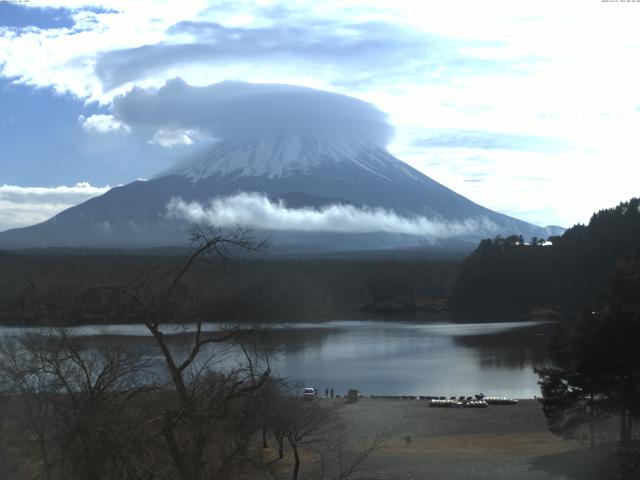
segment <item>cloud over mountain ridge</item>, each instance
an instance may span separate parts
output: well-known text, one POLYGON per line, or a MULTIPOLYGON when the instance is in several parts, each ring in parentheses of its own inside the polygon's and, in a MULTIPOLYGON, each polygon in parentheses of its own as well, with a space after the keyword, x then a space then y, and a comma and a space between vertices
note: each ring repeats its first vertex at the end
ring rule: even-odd
POLYGON ((222 227, 232 227, 236 225, 249 225, 259 229, 284 231, 355 233, 365 233, 382 232, 411 235, 439 239, 482 233, 488 235, 499 231, 499 227, 486 217, 479 217, 458 221, 441 220, 422 216, 401 216, 392 211, 382 208, 357 207, 352 205, 335 203, 318 208, 305 207, 299 208, 289 208, 282 200, 274 201, 262 194, 255 192, 242 192, 234 195, 211 199, 208 204, 195 201, 188 202, 178 197, 173 197, 167 206, 167 215, 171 218, 186 220, 192 223, 206 223, 222 227))

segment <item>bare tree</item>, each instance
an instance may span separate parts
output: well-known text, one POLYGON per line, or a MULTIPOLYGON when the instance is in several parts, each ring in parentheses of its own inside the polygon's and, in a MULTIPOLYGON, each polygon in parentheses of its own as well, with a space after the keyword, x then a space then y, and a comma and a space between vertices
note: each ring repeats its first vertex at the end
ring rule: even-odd
POLYGON ((358 442, 343 420, 343 405, 321 401, 309 402, 294 394, 295 390, 285 385, 276 390, 277 394, 272 396, 268 417, 270 428, 277 443, 279 460, 284 458, 284 439, 289 443, 293 457, 292 480, 296 480, 301 476, 303 452, 313 460, 304 469, 304 477, 315 480, 343 480, 354 475, 369 456, 383 445, 399 428, 385 425, 370 437, 358 442))
POLYGON ((12 434, 9 427, 9 408, 11 401, 11 390, 8 379, 0 371, 0 478, 12 478, 17 476, 16 467, 15 463, 12 458, 11 452, 12 434))
POLYGON ((284 442, 289 428, 289 424, 291 419, 288 414, 288 402, 282 401, 282 399, 272 399, 267 417, 266 418, 277 445, 279 459, 284 459, 284 442))
POLYGON ((186 480, 197 480, 218 473, 236 473, 249 454, 250 439, 256 427, 255 415, 245 415, 254 395, 264 384, 270 375, 268 359, 255 348, 248 348, 246 341, 254 326, 249 325, 235 326, 211 332, 203 331, 203 320, 181 285, 202 258, 227 259, 237 251, 258 251, 263 244, 254 240, 250 229, 237 229, 230 232, 206 226, 197 226, 191 232, 193 251, 177 269, 159 282, 151 275, 145 275, 126 285, 107 289, 113 294, 112 303, 124 299, 136 312, 137 316, 151 334, 162 355, 169 378, 170 389, 165 391, 155 420, 158 425, 177 477, 186 480), (171 337, 164 332, 168 324, 183 325, 188 348, 182 356, 172 348, 171 337), (235 344, 241 357, 222 368, 230 354, 225 345, 235 344))
POLYGON ((14 443, 18 443, 17 448, 23 451, 25 456, 34 455, 40 465, 40 475, 48 480, 53 478, 53 469, 56 462, 53 446, 56 434, 55 411, 52 407, 60 387, 58 379, 42 374, 43 366, 39 355, 35 355, 32 348, 23 348, 24 344, 29 344, 28 339, 8 339, 2 344, 0 352, 0 370, 8 386, 7 394, 13 399, 10 415, 12 422, 10 427, 14 443))
POLYGON ((263 392, 261 404, 261 416, 263 428, 263 448, 265 448, 267 431, 272 435, 276 443, 278 454, 278 459, 284 459, 284 443, 293 418, 290 414, 291 408, 297 408, 299 403, 297 399, 292 399, 293 390, 286 380, 276 378, 272 378, 263 392))
POLYGON ((328 435, 328 431, 332 428, 331 422, 333 409, 320 407, 316 402, 302 402, 300 398, 289 398, 287 402, 287 407, 289 418, 288 427, 286 433, 286 437, 292 449, 294 458, 294 465, 292 475, 292 480, 297 480, 298 478, 301 460, 300 457, 300 448, 313 445, 328 435))
POLYGON ((89 348, 78 339, 70 337, 64 329, 51 329, 5 340, 0 347, 0 373, 8 387, 6 395, 10 404, 7 418, 8 428, 26 460, 34 456, 38 461, 27 462, 31 469, 27 476, 41 476, 48 479, 59 478, 105 478, 105 473, 111 471, 119 461, 117 455, 109 454, 111 446, 122 438, 122 429, 131 424, 121 421, 121 413, 139 390, 133 388, 143 370, 141 355, 110 342, 89 348))
POLYGON ((88 310, 93 317, 109 320, 114 311, 137 319, 149 333, 162 364, 149 365, 150 356, 105 338, 87 342, 60 328, 7 340, 0 345, 0 383, 6 382, 6 393, 0 392, 0 434, 7 430, 17 439, 12 448, 23 459, 20 474, 23 478, 70 479, 201 480, 207 478, 230 478, 247 479, 269 473, 270 462, 264 460, 258 439, 261 433, 263 448, 267 442, 267 430, 273 432, 282 459, 285 440, 290 444, 294 459, 292 478, 298 480, 303 450, 318 461, 304 465, 311 478, 346 479, 380 444, 380 435, 360 449, 354 448, 338 419, 337 409, 317 402, 304 402, 288 390, 285 383, 271 377, 268 351, 262 346, 262 326, 252 323, 210 328, 201 316, 184 282, 198 273, 199 265, 204 259, 227 261, 239 251, 255 251, 261 248, 247 228, 230 232, 199 226, 192 231, 193 250, 175 270, 165 273, 149 267, 129 282, 93 290, 80 309, 88 310), (2 399, 9 403, 3 423, 2 399))
POLYGON ((385 425, 374 433, 371 437, 361 442, 356 442, 353 433, 333 414, 334 428, 327 429, 323 441, 318 443, 314 451, 317 453, 318 457, 311 470, 310 476, 316 480, 343 480, 355 475, 371 454, 378 450, 399 430, 398 426, 385 425))

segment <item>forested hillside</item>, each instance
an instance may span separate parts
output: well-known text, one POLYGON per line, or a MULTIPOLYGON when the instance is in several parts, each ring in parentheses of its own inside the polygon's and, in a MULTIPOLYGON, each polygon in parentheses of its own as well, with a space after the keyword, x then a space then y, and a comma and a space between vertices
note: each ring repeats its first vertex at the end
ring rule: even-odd
MULTIPOLYGON (((230 260, 223 262, 199 262, 185 281, 182 295, 189 297, 209 321, 241 320, 284 321, 302 321, 318 319, 355 318, 361 316, 402 315, 443 309, 443 301, 459 267, 459 261, 436 261, 406 258, 394 260, 384 259, 374 260, 330 259, 312 260, 296 259, 230 260)), ((160 285, 185 259, 180 256, 159 256, 128 254, 81 255, 77 254, 50 255, 12 254, 0 252, 0 322, 17 324, 47 321, 57 322, 61 315, 70 323, 91 323, 106 287, 122 286, 142 279, 151 286, 160 285)), ((110 321, 121 322, 136 321, 124 310, 111 316, 110 321)))
POLYGON ((478 247, 463 263, 459 274, 452 287, 449 298, 451 307, 460 311, 527 311, 537 307, 549 307, 561 310, 580 310, 587 304, 599 301, 603 298, 608 278, 616 263, 624 254, 632 252, 640 243, 640 199, 634 198, 613 208, 600 211, 594 214, 587 225, 577 225, 569 229, 560 237, 550 237, 548 242, 514 236, 483 240, 478 247))

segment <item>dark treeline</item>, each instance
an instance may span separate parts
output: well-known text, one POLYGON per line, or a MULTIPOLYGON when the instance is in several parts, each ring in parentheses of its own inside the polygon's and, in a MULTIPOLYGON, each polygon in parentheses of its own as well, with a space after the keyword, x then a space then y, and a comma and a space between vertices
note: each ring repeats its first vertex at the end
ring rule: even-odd
MULTIPOLYGON (((193 298, 197 299, 199 309, 208 320, 222 320, 299 321, 340 317, 356 318, 361 315, 402 315, 425 311, 440 311, 443 307, 443 301, 457 273, 459 262, 418 259, 271 259, 270 258, 198 264, 182 287, 193 298)), ((127 254, 74 255, 18 254, 2 253, 0 257, 0 320, 6 324, 44 322, 62 307, 69 323, 93 323, 100 320, 91 313, 99 296, 97 290, 111 285, 127 283, 149 271, 170 273, 184 258, 180 256, 127 254)), ((135 321, 124 307, 121 312, 110 317, 110 321, 120 322, 135 321)))
MULTIPOLYGON (((588 225, 576 225, 559 237, 550 237, 548 242, 516 236, 483 240, 474 252, 463 261, 412 257, 390 258, 271 258, 235 259, 232 266, 224 263, 199 264, 182 288, 197 300, 199 309, 210 320, 306 321, 341 317, 356 318, 360 316, 405 315, 446 310, 448 305, 453 311, 480 313, 525 313, 540 307, 563 311, 581 311, 585 304, 595 304, 603 300, 607 279, 619 259, 640 244, 640 199, 633 200, 594 214, 588 225)), ((7 324, 43 322, 63 305, 71 323, 91 323, 97 320, 81 305, 92 305, 98 297, 92 293, 98 288, 129 282, 151 270, 170 273, 184 258, 179 254, 107 251, 99 253, 69 251, 53 254, 45 252, 15 253, 0 252, 0 322, 7 324), (67 305, 73 305, 76 310, 71 312, 67 305)), ((135 321, 126 308, 108 320, 116 322, 135 321)))
POLYGON ((526 239, 516 236, 483 240, 478 247, 463 263, 459 274, 451 289, 449 303, 457 311, 529 311, 537 307, 548 307, 563 311, 581 311, 584 305, 597 303, 603 300, 608 278, 620 258, 633 251, 640 242, 640 199, 634 198, 613 208, 600 211, 593 215, 588 225, 577 225, 569 229, 560 237, 549 237, 551 244, 537 239, 526 239))
POLYGON ((640 438, 637 433, 640 416, 640 313, 640 247, 635 252, 618 260, 609 280, 603 304, 585 309, 582 315, 576 315, 557 325, 557 331, 549 346, 550 364, 536 368, 542 395, 540 401, 550 429, 553 433, 566 437, 589 439, 590 448, 588 454, 595 478, 622 479, 640 479, 640 438), (613 444, 612 426, 619 424, 618 444, 613 444))

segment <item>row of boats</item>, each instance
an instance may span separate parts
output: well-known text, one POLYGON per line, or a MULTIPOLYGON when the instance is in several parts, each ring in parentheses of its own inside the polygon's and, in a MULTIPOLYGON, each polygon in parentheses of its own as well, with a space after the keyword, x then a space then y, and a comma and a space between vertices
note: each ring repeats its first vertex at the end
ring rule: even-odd
POLYGON ((461 400, 443 399, 445 400, 438 399, 430 400, 429 407, 449 408, 453 407, 476 408, 485 408, 489 405, 486 401, 482 400, 467 400, 459 401, 461 400))
POLYGON ((371 395, 370 398, 375 399, 387 399, 396 400, 400 399, 407 400, 428 400, 430 407, 441 407, 445 408, 450 407, 484 408, 490 405, 515 405, 519 400, 506 397, 490 396, 485 396, 481 394, 473 397, 469 396, 449 397, 439 396, 414 396, 410 395, 396 396, 391 396, 371 395))
POLYGON ((445 398, 447 397, 431 398, 429 405, 431 407, 455 407, 478 408, 485 408, 491 405, 514 405, 518 403, 518 400, 505 397, 498 397, 492 396, 486 397, 483 395, 476 395, 475 398, 471 397, 455 397, 445 398))

